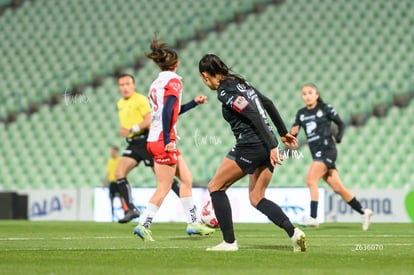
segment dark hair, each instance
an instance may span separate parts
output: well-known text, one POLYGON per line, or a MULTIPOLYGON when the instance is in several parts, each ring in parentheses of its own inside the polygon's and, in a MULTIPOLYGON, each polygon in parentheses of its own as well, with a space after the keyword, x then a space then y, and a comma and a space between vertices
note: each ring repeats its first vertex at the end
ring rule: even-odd
POLYGON ((244 84, 248 86, 250 86, 244 78, 236 74, 234 74, 230 73, 231 69, 217 56, 213 54, 207 54, 203 56, 199 62, 199 70, 200 74, 204 72, 205 72, 212 76, 215 76, 219 74, 224 76, 224 78, 235 78, 237 79, 244 84))
POLYGON ((307 83, 303 85, 302 88, 306 86, 311 87, 316 90, 316 91, 319 95, 318 99, 317 100, 318 103, 324 103, 324 102, 321 97, 317 87, 315 84, 311 83, 307 83))
POLYGON ((125 73, 121 73, 123 74, 118 75, 117 79, 118 81, 122 78, 126 77, 130 77, 132 79, 133 83, 135 83, 135 79, 133 75, 125 73))
POLYGON ((159 66, 162 71, 170 71, 174 69, 178 61, 178 56, 176 51, 172 49, 168 48, 167 44, 165 43, 161 43, 157 37, 155 37, 151 42, 151 43, 150 47, 152 52, 145 55, 147 58, 151 59, 159 66))

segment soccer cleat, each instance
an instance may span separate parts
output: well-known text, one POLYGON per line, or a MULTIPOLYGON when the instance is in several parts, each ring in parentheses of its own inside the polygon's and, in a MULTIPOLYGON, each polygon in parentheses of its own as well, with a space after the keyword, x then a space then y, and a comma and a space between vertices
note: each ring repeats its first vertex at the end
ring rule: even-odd
POLYGON ((300 226, 307 227, 313 227, 317 228, 319 227, 319 223, 318 223, 317 219, 310 217, 309 218, 305 220, 301 223, 299 223, 300 226))
POLYGON ((209 251, 236 251, 240 248, 239 247, 236 240, 232 243, 228 243, 224 241, 221 243, 215 246, 207 248, 206 250, 209 251))
POLYGON ((207 235, 211 234, 215 232, 215 229, 211 228, 210 228, 204 224, 199 222, 191 224, 190 225, 189 223, 186 230, 187 234, 192 235, 196 235, 194 234, 201 235, 207 235))
POLYGON ((141 213, 136 209, 132 209, 134 210, 128 210, 128 211, 122 219, 118 220, 118 223, 127 223, 131 221, 132 219, 137 218, 139 217, 141 213))
POLYGON ((294 229, 294 234, 291 238, 293 245, 293 252, 305 252, 306 250, 306 236, 304 232, 297 228, 294 229))
POLYGON ((140 224, 138 224, 134 229, 134 234, 141 238, 142 240, 147 241, 154 241, 153 237, 152 239, 151 231, 140 224))
POLYGON ((373 215, 373 211, 367 208, 368 209, 364 209, 363 220, 362 226, 362 230, 366 231, 367 230, 368 230, 370 223, 371 216, 373 215))

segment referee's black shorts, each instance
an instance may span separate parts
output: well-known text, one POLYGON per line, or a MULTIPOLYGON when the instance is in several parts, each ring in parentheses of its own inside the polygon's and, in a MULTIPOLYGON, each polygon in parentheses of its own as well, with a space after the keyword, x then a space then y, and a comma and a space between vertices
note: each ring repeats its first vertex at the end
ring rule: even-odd
POLYGON ((240 168, 247 174, 253 174, 256 169, 260 167, 266 166, 272 173, 274 168, 270 161, 270 152, 263 144, 254 145, 244 146, 237 145, 233 147, 226 157, 230 159, 235 161, 240 168))
POLYGON ((329 149, 321 150, 314 152, 312 152, 312 155, 313 161, 323 162, 327 167, 329 169, 336 169, 337 149, 335 148, 331 148, 329 149))
POLYGON ((154 167, 154 162, 152 157, 148 152, 146 147, 147 141, 146 143, 147 135, 145 134, 136 137, 127 139, 128 144, 127 148, 123 151, 122 156, 124 157, 128 157, 134 159, 138 164, 142 161, 144 162, 145 166, 150 167, 154 167))
POLYGON ((117 194, 120 194, 118 186, 116 182, 110 182, 109 187, 109 196, 110 198, 114 198, 117 194))

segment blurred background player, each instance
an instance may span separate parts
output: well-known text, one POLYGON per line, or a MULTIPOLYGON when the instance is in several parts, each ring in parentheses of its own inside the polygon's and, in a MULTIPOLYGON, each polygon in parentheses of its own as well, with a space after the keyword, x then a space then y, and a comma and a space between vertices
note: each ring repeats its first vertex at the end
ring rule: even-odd
POLYGON ((251 205, 268 217, 274 224, 285 230, 292 242, 294 252, 304 252, 306 248, 306 235, 299 229, 294 227, 282 209, 274 202, 265 198, 265 191, 270 182, 276 164, 282 164, 278 148, 278 142, 266 116, 266 111, 274 123, 283 142, 287 145, 293 147, 297 147, 297 141, 295 137, 288 133, 283 121, 272 101, 259 92, 240 76, 230 73, 226 64, 217 55, 207 54, 199 62, 199 71, 204 84, 212 90, 217 91, 217 98, 222 104, 222 116, 229 124, 236 140, 236 144, 223 160, 208 185, 211 199, 219 225, 223 235, 223 242, 206 250, 213 251, 235 251, 239 249, 234 232, 231 206, 226 191, 230 186, 248 174, 249 178, 249 198, 251 205))
POLYGON ((111 206, 112 220, 116 219, 115 218, 114 207, 114 199, 115 197, 119 197, 124 213, 127 213, 128 209, 128 207, 124 199, 120 195, 118 187, 116 180, 115 173, 116 168, 120 159, 119 154, 119 148, 116 146, 111 146, 110 149, 110 157, 107 161, 106 166, 106 175, 104 181, 104 186, 109 188, 109 195, 111 206))
POLYGON ((187 225, 186 232, 190 235, 194 234, 207 235, 214 232, 215 230, 198 221, 196 207, 193 202, 192 193, 192 184, 193 178, 185 160, 177 147, 176 143, 177 139, 176 126, 179 114, 182 114, 198 105, 206 102, 207 98, 201 95, 181 106, 182 88, 181 78, 176 72, 179 65, 178 55, 175 50, 168 48, 166 44, 162 43, 155 37, 152 41, 150 47, 152 52, 146 55, 150 59, 152 59, 161 70, 158 76, 151 85, 148 96, 150 100, 152 113, 152 120, 147 145, 148 150, 154 159, 155 165, 154 167, 157 180, 157 188, 150 200, 147 207, 143 224, 138 224, 134 230, 135 234, 145 241, 153 241, 150 227, 155 216, 162 204, 170 188, 171 181, 176 175, 180 180, 180 198, 187 221, 187 225))
MULTIPOLYGON (((152 157, 148 152, 146 146, 146 141, 148 134, 151 121, 151 111, 147 97, 136 92, 136 86, 134 77, 129 74, 123 74, 118 77, 118 85, 122 98, 117 102, 118 113, 120 124, 120 128, 119 132, 122 137, 126 138, 128 145, 124 151, 120 159, 115 172, 116 180, 120 194, 125 200, 128 210, 123 218, 118 221, 120 223, 126 223, 140 216, 140 212, 136 208, 133 203, 131 193, 131 188, 128 182, 127 177, 128 173, 142 161, 143 161, 146 167, 154 168, 154 162, 152 157)), ((179 190, 178 181, 171 179, 170 186, 177 195, 179 195, 179 190)))
POLYGON ((344 134, 345 125, 333 107, 323 102, 315 84, 305 84, 301 89, 302 98, 306 105, 297 112, 295 120, 290 133, 296 136, 299 132, 300 128, 303 127, 306 135, 313 160, 308 171, 306 179, 306 184, 310 191, 311 200, 310 207, 310 217, 301 224, 304 226, 318 227, 317 217, 318 199, 318 182, 321 178, 331 187, 334 192, 338 194, 356 211, 363 216, 362 230, 369 229, 370 219, 373 214, 372 210, 368 209, 363 209, 360 202, 356 198, 353 193, 344 186, 337 171, 335 162, 337 158, 337 149, 335 143, 340 143, 344 134), (338 127, 338 133, 333 137, 331 131, 331 124, 332 120, 338 127))

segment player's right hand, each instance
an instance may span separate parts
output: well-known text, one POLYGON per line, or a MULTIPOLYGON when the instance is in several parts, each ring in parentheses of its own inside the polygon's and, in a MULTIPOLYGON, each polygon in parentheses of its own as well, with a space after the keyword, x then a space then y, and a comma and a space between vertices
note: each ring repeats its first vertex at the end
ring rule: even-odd
POLYGON ((278 147, 274 147, 276 148, 271 149, 270 154, 270 161, 273 167, 274 166, 278 164, 278 165, 282 165, 283 163, 283 157, 279 152, 278 147))
POLYGON ((165 151, 170 152, 175 152, 176 150, 176 146, 175 142, 171 142, 165 145, 165 151))

